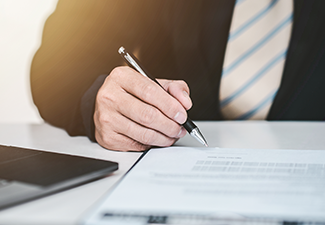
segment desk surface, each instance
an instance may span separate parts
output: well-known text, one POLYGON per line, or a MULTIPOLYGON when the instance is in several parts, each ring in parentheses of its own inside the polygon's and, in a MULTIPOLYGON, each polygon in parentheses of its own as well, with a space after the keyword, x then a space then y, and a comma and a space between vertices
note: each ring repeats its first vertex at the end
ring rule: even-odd
MULTIPOLYGON (((27 124, 0 124, 0 144, 3 144, 71 154, 119 162, 119 170, 110 176, 94 182, 47 197, 11 208, 0 212, 0 224, 56 224, 75 224, 93 204, 97 202, 121 177, 132 165, 142 153, 124 152, 117 152, 104 149, 95 143, 91 143, 86 137, 69 137, 63 130, 44 124, 37 125, 27 124)), ((325 123, 321 122, 279 122, 251 121, 235 122, 196 122, 211 147, 270 149, 306 149, 325 150, 325 141, 324 137, 325 129, 325 123)), ((179 146, 195 146, 202 147, 197 142, 187 135, 175 144, 179 146)))

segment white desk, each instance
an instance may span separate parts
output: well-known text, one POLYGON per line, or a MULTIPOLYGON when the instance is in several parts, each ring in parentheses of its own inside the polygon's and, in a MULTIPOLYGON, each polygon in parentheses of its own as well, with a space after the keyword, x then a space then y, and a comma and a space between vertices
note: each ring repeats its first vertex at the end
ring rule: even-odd
MULTIPOLYGON (((37 125, 25 124, 0 124, 0 144, 11 145, 71 154, 109 160, 119 162, 119 170, 109 177, 66 191, 5 210, 0 211, 0 224, 31 224, 35 225, 40 224, 75 224, 94 203, 109 190, 112 186, 130 167, 138 158, 141 153, 119 152, 110 151, 102 148, 98 145, 89 141, 86 137, 69 137, 63 130, 55 128, 46 124, 37 125)), ((244 148, 281 149, 308 149, 325 150, 325 123, 319 122, 269 122, 261 121, 255 122, 247 121, 245 122, 199 122, 197 123, 211 147, 244 148)), ((186 146, 201 146, 188 135, 175 144, 186 146)))

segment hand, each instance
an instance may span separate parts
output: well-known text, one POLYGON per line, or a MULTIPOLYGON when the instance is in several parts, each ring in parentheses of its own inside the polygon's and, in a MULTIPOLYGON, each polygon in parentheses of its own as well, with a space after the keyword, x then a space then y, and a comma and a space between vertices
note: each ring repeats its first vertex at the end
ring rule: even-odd
POLYGON ((145 77, 129 67, 116 67, 109 75, 102 86, 99 90, 97 95, 94 116, 95 128, 95 136, 98 143, 105 148, 113 150, 130 151, 141 151, 149 149, 152 146, 159 146, 163 147, 170 146, 186 134, 186 130, 181 126, 187 119, 187 110, 191 108, 192 104, 189 94, 189 89, 187 85, 184 81, 158 80, 165 90, 149 78, 145 77))

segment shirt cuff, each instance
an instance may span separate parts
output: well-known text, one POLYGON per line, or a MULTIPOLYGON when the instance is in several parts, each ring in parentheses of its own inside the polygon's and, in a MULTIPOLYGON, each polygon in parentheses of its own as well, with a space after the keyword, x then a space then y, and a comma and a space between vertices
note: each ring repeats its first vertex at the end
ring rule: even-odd
POLYGON ((80 108, 82 117, 82 121, 85 129, 85 132, 88 137, 91 141, 96 142, 95 135, 95 126, 93 117, 94 113, 95 107, 96 98, 98 91, 104 82, 106 78, 109 75, 100 75, 94 82, 90 87, 84 94, 81 99, 81 103, 80 108))

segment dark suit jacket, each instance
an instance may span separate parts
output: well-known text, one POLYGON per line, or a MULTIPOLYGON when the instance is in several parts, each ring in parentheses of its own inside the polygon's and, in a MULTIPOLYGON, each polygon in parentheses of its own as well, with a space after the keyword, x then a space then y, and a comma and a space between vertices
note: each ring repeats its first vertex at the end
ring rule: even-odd
MULTIPOLYGON (((87 135, 94 141, 94 127, 92 118, 96 93, 104 80, 103 74, 109 74, 114 67, 124 64, 116 49, 123 45, 130 51, 140 50, 140 59, 150 72, 159 78, 184 79, 190 87, 193 106, 188 115, 195 120, 219 120, 223 118, 219 108, 219 85, 225 51, 235 0, 202 0, 198 1, 180 0, 167 1, 163 0, 139 0, 135 1, 119 0, 99 0, 95 1, 60 0, 56 10, 47 20, 44 29, 42 44, 34 58, 31 70, 31 86, 34 101, 45 121, 67 130, 70 135, 87 135)), ((325 0, 295 0, 293 29, 280 88, 268 115, 267 120, 325 120, 325 0)))

